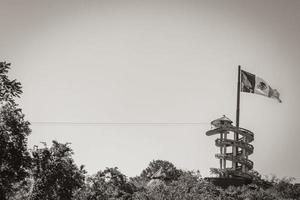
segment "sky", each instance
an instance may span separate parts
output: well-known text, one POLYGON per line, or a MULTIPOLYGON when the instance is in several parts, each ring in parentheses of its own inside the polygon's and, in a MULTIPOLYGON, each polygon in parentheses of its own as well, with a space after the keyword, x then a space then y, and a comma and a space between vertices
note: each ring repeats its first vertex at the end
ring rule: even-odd
POLYGON ((297 126, 300 113, 299 101, 300 49, 300 0, 269 0, 235 1, 231 0, 183 1, 146 1, 130 0, 126 1, 28 0, 0 0, 0 60, 12 63, 12 68, 9 75, 22 83, 24 94, 17 101, 31 124, 32 132, 28 140, 29 148, 47 141, 49 147, 52 140, 71 143, 76 163, 85 165, 89 175, 109 167, 117 167, 129 177, 137 175, 154 159, 168 160, 177 167, 186 170, 199 170, 203 177, 210 176, 209 167, 219 167, 219 161, 213 156, 220 151, 214 144, 215 136, 209 137, 204 134, 209 130, 211 121, 224 115, 235 121, 237 74, 237 68, 240 64, 244 70, 260 76, 280 92, 281 104, 275 100, 257 95, 241 93, 241 102, 240 126, 253 131, 255 135, 254 152, 250 157, 254 164, 254 169, 265 175, 275 174, 279 177, 294 177, 300 182, 300 132, 297 126), (159 124, 127 124, 108 125, 78 124, 78 123, 157 123, 159 124), (73 124, 54 124, 41 122, 72 122, 73 124), (165 125, 160 123, 187 123, 165 125))

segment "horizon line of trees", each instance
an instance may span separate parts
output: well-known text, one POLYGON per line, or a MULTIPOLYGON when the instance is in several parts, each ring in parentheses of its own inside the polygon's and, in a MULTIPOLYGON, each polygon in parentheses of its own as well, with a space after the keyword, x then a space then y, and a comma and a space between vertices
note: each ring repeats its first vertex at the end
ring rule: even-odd
POLYGON ((138 176, 129 178, 121 172, 117 167, 107 168, 103 170, 99 170, 96 174, 88 175, 83 165, 79 166, 75 163, 72 157, 74 153, 68 143, 60 143, 54 140, 49 148, 46 143, 40 149, 36 146, 32 149, 28 149, 27 144, 28 136, 31 134, 30 123, 26 121, 21 109, 15 101, 15 98, 19 98, 22 93, 21 83, 15 80, 9 80, 8 74, 10 67, 10 63, 4 62, 0 62, 0 173, 0 200, 116 200, 174 200, 188 199, 192 200, 201 199, 249 199, 300 199, 300 189, 299 185, 293 183, 294 178, 289 178, 279 179, 275 177, 267 178, 263 178, 257 171, 251 171, 253 179, 252 184, 239 187, 230 187, 226 189, 219 188, 203 179, 198 171, 185 171, 177 168, 170 162, 162 160, 153 160, 149 164, 138 176), (152 176, 159 171, 159 176, 154 177, 152 176))

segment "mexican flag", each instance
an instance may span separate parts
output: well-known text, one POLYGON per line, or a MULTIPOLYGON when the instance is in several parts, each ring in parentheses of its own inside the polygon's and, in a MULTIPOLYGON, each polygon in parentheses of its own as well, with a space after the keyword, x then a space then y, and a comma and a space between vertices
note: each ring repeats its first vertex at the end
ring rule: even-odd
POLYGON ((241 92, 253 93, 262 95, 268 97, 277 99, 280 103, 282 102, 279 97, 280 96, 279 92, 275 89, 271 88, 271 86, 263 79, 255 75, 250 73, 243 70, 241 70, 241 92))

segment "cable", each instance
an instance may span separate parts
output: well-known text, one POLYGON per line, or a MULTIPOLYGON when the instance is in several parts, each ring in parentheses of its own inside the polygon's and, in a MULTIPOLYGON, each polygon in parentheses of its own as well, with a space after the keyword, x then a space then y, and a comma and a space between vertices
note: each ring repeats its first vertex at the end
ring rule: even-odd
POLYGON ((196 123, 190 122, 191 123, 181 122, 72 122, 64 121, 66 122, 44 121, 34 121, 36 122, 31 122, 32 125, 52 126, 192 126, 209 125, 209 123, 201 122, 196 123))

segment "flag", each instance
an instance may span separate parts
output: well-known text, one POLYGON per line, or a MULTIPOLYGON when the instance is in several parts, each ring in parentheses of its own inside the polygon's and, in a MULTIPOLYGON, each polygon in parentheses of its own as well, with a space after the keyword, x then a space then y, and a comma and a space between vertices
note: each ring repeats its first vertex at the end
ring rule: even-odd
POLYGON ((277 99, 280 103, 282 102, 279 97, 280 95, 280 93, 275 89, 271 88, 269 84, 263 79, 255 75, 250 73, 243 70, 241 70, 241 92, 253 93, 262 95, 268 97, 277 99))

